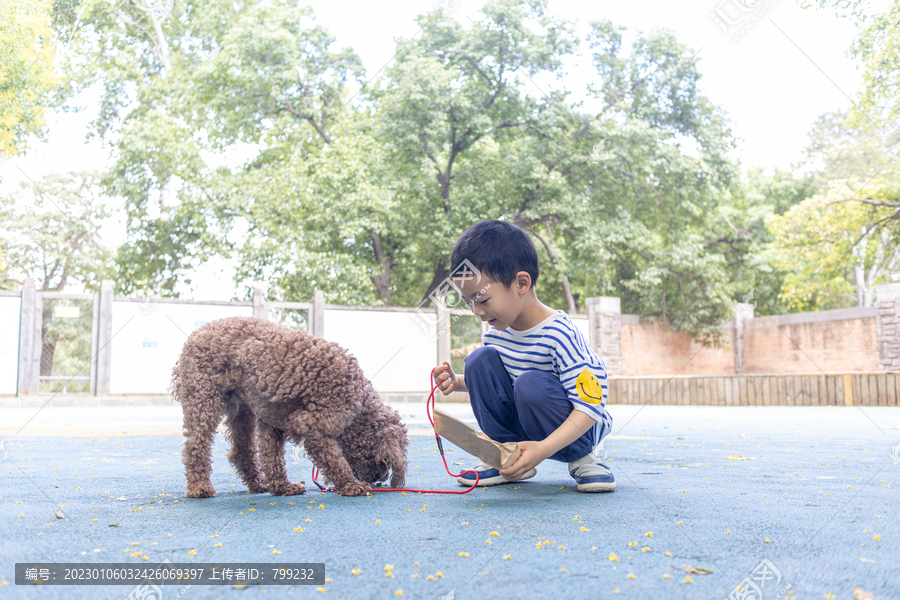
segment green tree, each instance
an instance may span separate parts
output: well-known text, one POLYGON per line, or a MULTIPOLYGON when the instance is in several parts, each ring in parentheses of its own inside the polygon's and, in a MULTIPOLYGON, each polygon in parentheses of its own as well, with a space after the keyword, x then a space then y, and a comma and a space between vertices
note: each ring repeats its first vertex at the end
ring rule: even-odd
POLYGON ((46 134, 44 118, 45 107, 52 101, 52 93, 58 81, 54 66, 55 56, 55 37, 50 21, 50 3, 45 0, 0 0, 0 154, 15 155, 25 150, 27 137, 32 134, 46 134))

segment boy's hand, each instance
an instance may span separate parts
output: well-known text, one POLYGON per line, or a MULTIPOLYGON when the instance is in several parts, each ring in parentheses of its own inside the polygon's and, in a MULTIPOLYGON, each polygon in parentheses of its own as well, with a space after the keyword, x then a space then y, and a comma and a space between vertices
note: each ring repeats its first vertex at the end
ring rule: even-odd
POLYGON ((505 469, 500 469, 499 472, 505 479, 512 481, 516 481, 520 479, 531 469, 535 467, 544 460, 550 457, 554 452, 548 452, 549 448, 543 442, 531 441, 522 441, 517 444, 521 452, 519 458, 511 465, 505 469))
POLYGON ((444 395, 448 395, 458 384, 458 380, 449 363, 445 361, 442 365, 436 368, 433 375, 435 384, 440 383, 440 389, 444 395))

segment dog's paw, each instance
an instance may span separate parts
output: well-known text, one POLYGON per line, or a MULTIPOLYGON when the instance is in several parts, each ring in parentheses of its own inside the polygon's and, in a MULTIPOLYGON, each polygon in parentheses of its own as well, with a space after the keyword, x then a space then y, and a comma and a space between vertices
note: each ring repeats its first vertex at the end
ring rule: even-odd
POLYGON ((302 494, 306 492, 305 483, 300 482, 298 483, 291 483, 281 486, 274 486, 269 490, 272 495, 288 496, 302 494))
POLYGON ((248 490, 251 493, 265 493, 269 491, 268 486, 264 483, 258 483, 249 487, 248 490))
POLYGON ((370 494, 372 489, 371 484, 355 481, 345 485, 338 489, 339 493, 343 496, 362 496, 370 494))
POLYGON ((196 486, 189 486, 186 490, 186 496, 190 498, 196 498, 198 499, 212 497, 216 494, 214 487, 210 484, 203 484, 196 486))

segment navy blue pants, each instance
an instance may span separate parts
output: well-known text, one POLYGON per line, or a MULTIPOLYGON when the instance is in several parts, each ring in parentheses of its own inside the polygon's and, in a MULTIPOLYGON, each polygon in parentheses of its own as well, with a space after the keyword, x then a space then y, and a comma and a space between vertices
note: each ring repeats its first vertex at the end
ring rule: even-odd
MULTIPOLYGON (((482 431, 492 439, 499 442, 541 441, 557 429, 568 417, 574 409, 562 384, 553 373, 535 370, 525 372, 513 381, 503 364, 497 348, 486 346, 477 349, 466 358, 464 376, 474 414, 482 431)), ((593 427, 576 440, 549 457, 555 461, 571 462, 590 454, 593 448, 593 427)))

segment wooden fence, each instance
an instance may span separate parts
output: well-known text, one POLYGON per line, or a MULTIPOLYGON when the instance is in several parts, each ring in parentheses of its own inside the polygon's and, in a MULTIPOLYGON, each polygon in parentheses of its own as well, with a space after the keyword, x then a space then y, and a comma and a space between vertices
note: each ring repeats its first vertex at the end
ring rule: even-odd
POLYGON ((820 374, 762 375, 681 376, 669 377, 609 377, 609 404, 696 405, 740 406, 761 406, 774 405, 797 406, 900 406, 900 377, 891 372, 874 373, 820 374))

